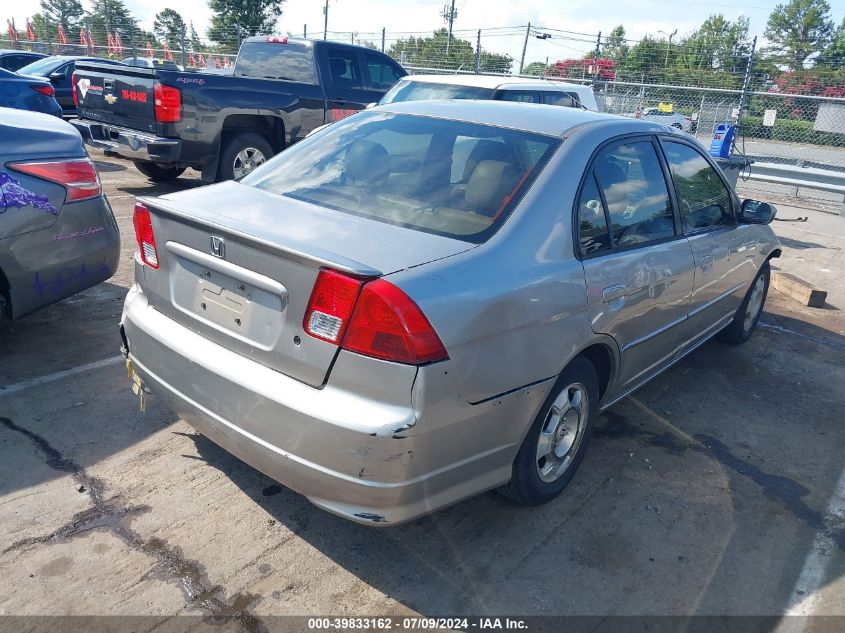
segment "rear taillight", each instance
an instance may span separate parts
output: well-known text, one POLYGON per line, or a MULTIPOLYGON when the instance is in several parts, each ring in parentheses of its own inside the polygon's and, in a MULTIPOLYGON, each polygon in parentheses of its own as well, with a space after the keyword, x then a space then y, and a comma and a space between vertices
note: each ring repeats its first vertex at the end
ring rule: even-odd
POLYGON ((303 324, 306 332, 316 338, 337 344, 341 341, 351 317, 355 303, 364 281, 327 269, 322 269, 317 277, 305 315, 303 324))
POLYGON ((37 92, 51 97, 55 95, 55 91, 52 85, 48 84, 42 85, 31 85, 30 87, 37 92))
POLYGON ((447 353, 437 333, 415 302, 396 286, 379 278, 364 285, 352 316, 342 347, 350 351, 386 360, 415 365, 447 359, 447 353))
POLYGON ((152 268, 159 269, 159 262, 155 238, 150 213, 148 209, 141 203, 136 203, 133 213, 133 223, 136 237, 142 262, 152 268))
POLYGON ((71 82, 72 86, 72 95, 74 106, 77 107, 79 106, 79 101, 77 85, 77 76, 75 72, 72 73, 72 78, 71 82))
POLYGON ((178 122, 181 118, 181 91, 177 88, 160 84, 157 81, 154 85, 155 119, 158 123, 167 123, 178 122))
POLYGON ((316 338, 338 344, 344 349, 367 356, 389 361, 416 365, 447 359, 448 355, 437 333, 415 302, 399 288, 382 279, 366 281, 327 269, 322 269, 315 284, 304 320, 305 331, 316 338))
POLYGON ((82 200, 101 195, 102 190, 96 169, 90 159, 77 159, 73 160, 9 164, 9 167, 17 171, 63 185, 67 189, 67 202, 82 200))

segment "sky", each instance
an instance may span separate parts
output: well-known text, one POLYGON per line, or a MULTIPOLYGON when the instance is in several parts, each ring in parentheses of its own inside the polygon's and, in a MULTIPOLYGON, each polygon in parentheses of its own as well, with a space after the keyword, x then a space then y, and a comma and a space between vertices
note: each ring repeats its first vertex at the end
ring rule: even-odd
MULTIPOLYGON (((762 36, 769 13, 778 4, 777 0, 713 0, 642 0, 598 2, 587 0, 456 0, 458 15, 453 27, 459 36, 475 42, 475 29, 531 25, 592 35, 588 37, 550 33, 552 37, 545 40, 529 38, 526 62, 579 56, 594 47, 590 42, 600 30, 605 34, 618 24, 624 24, 628 39, 638 39, 647 34, 662 39, 677 29, 677 38, 695 29, 711 14, 720 13, 732 20, 742 15, 749 17, 751 35, 762 36)), ((383 26, 389 32, 430 32, 444 25, 441 15, 446 0, 329 0, 329 32, 357 32, 359 37, 378 42, 383 26)), ((286 0, 283 5, 283 13, 277 24, 277 31, 301 35, 306 24, 309 36, 322 36, 324 0, 286 0)), ((499 35, 491 32, 483 34, 482 45, 483 50, 507 53, 516 58, 520 57, 524 35, 511 31, 509 35, 499 35)), ((151 29, 155 13, 173 4, 170 0, 123 0, 145 29, 151 29)), ((191 19, 202 37, 211 15, 205 0, 180 0, 174 7, 187 19, 191 19)), ((39 11, 39 0, 9 0, 0 11, 0 18, 15 18, 17 26, 22 27, 26 16, 39 11)), ((832 17, 838 25, 845 17, 845 0, 830 0, 832 17)), ((89 0, 81 0, 87 9, 90 5, 89 0)))

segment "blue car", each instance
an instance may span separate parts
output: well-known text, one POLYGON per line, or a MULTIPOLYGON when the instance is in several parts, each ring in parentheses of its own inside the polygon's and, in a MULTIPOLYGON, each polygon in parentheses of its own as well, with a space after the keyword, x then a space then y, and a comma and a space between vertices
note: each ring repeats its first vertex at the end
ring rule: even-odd
POLYGON ((45 57, 47 55, 40 53, 11 49, 0 49, 0 69, 5 69, 14 72, 26 65, 45 57))
POLYGON ((50 81, 42 78, 22 76, 10 71, 0 68, 0 107, 20 109, 62 117, 62 109, 55 97, 55 90, 50 81))
POLYGON ((101 185, 95 166, 89 158, 79 135, 70 124, 51 116, 18 110, 0 108, 0 320, 15 319, 86 289, 111 277, 117 268, 120 250, 120 238, 117 225, 101 185))

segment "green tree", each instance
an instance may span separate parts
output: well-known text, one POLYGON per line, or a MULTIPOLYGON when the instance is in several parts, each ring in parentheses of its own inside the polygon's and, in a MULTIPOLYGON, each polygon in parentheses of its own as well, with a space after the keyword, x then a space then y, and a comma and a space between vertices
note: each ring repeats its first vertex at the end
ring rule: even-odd
POLYGON ((536 76, 544 76, 546 69, 546 63, 537 61, 527 64, 523 70, 523 74, 527 75, 536 76))
MULTIPOLYGON (((413 66, 459 70, 472 73, 475 68, 475 52, 470 41, 457 38, 453 36, 447 47, 448 35, 446 28, 441 28, 433 33, 431 37, 412 37, 398 40, 391 45, 388 54, 403 64, 413 66)), ((505 73, 510 71, 512 62, 511 56, 483 51, 479 55, 480 69, 483 72, 505 73)))
POLYGON ((92 33, 97 47, 101 47, 107 45, 107 34, 120 34, 124 47, 128 47, 133 38, 137 38, 139 31, 137 23, 122 0, 92 0, 92 10, 82 19, 82 25, 92 33))
POLYGON ((243 38, 263 33, 269 33, 274 30, 276 22, 282 11, 283 0, 208 0, 208 5, 214 13, 208 32, 209 38, 230 50, 235 50, 243 38))
POLYGON ((602 57, 618 62, 626 56, 629 50, 627 42, 625 38, 626 32, 624 26, 620 24, 612 30, 608 37, 602 52, 602 57))
POLYGON ((810 57, 822 51, 829 43, 833 34, 834 24, 830 17, 830 6, 826 0, 791 0, 786 4, 779 4, 769 16, 765 35, 771 44, 770 51, 773 60, 786 66, 791 70, 802 70, 810 57))
POLYGON ((190 46, 192 50, 196 52, 201 50, 202 46, 200 39, 195 29, 192 20, 189 27, 189 34, 190 46))
POLYGON ((182 45, 182 36, 186 29, 186 25, 181 15, 175 9, 167 8, 155 15, 153 29, 159 40, 166 41, 171 49, 181 49, 182 45))
POLYGON ((720 14, 710 16, 699 28, 683 39, 677 64, 684 68, 716 70, 738 73, 744 71, 750 51, 749 26, 749 19, 741 16, 735 21, 730 21, 720 14))
POLYGON ((838 69, 845 67, 845 17, 833 34, 830 43, 822 52, 817 61, 817 65, 838 69))
MULTIPOLYGON (((79 28, 81 20, 85 12, 79 0, 40 0, 42 25, 40 20, 38 26, 34 26, 41 39, 46 39, 46 29, 52 28, 53 32, 49 34, 51 39, 57 39, 57 25, 60 23, 69 41, 77 42, 79 38, 79 28)), ((33 16, 33 24, 36 24, 35 16, 33 16)))

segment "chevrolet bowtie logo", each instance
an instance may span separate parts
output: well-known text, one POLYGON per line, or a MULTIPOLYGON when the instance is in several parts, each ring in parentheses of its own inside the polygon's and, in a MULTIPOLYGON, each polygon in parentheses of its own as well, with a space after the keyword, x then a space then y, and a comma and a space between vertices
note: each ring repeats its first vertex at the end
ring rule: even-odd
POLYGON ((105 101, 106 101, 111 105, 113 105, 118 99, 118 97, 117 97, 112 94, 106 94, 104 97, 105 101))

